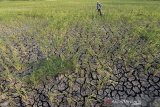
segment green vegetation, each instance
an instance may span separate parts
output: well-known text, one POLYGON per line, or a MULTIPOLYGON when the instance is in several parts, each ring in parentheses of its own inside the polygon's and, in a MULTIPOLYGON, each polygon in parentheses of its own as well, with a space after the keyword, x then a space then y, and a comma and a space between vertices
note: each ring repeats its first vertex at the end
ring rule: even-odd
POLYGON ((64 71, 71 70, 73 69, 73 63, 68 61, 63 60, 60 58, 50 57, 41 61, 40 62, 38 65, 34 65, 34 67, 33 65, 34 69, 31 75, 30 75, 24 78, 27 80, 25 81, 31 84, 34 83, 32 84, 37 84, 37 83, 46 79, 46 77, 50 77, 51 75, 51 77, 57 74, 63 72, 64 74, 64 71))
MULTIPOLYGON (((68 69, 68 65, 65 64, 65 60, 73 60, 73 63, 77 70, 79 66, 78 60, 80 57, 81 52, 85 50, 89 55, 98 57, 98 60, 101 65, 100 69, 102 70, 108 67, 110 69, 114 68, 110 66, 109 62, 105 63, 112 58, 112 60, 123 57, 126 61, 130 62, 130 60, 137 62, 135 65, 140 64, 143 56, 148 62, 153 62, 157 58, 159 58, 160 44, 160 13, 159 15, 160 7, 160 1, 143 0, 139 1, 140 0, 100 0, 103 6, 102 11, 105 14, 101 17, 97 14, 96 7, 96 0, 54 0, 50 1, 46 0, 44 1, 1 1, 0 4, 0 63, 3 67, 3 69, 0 69, 2 74, 7 72, 8 70, 11 75, 21 73, 33 63, 39 62, 38 54, 43 54, 43 57, 47 59, 41 62, 39 69, 35 70, 32 75, 32 80, 36 77, 35 81, 43 75, 51 75, 63 70, 61 66, 55 64, 59 64, 53 59, 49 56, 54 56, 64 66, 68 69), (109 36, 109 39, 104 43, 102 43, 100 38, 103 38, 104 35, 104 39, 109 36), (34 49, 38 49, 39 50, 34 52, 31 56, 29 52, 34 51, 34 49), (99 47, 103 47, 103 50, 99 51, 99 47), (111 49, 118 46, 117 50, 111 49), (30 51, 30 47, 36 47, 30 51), (26 59, 30 56, 33 58, 26 59), (64 58, 64 62, 60 60, 64 58), (53 66, 51 65, 54 60, 53 66), (126 51, 128 53, 125 55, 126 51), (112 56, 112 52, 114 55, 112 56)), ((83 60, 85 64, 89 64, 88 59, 91 56, 85 56, 84 60, 83 60)))
MULTIPOLYGON (((145 86, 150 88, 158 96, 159 90, 152 83, 152 81, 158 81, 156 84, 159 84, 159 79, 160 67, 160 0, 99 0, 102 4, 102 11, 103 15, 99 16, 96 9, 96 4, 97 0, 0 0, 0 83, 0 103, 6 99, 7 103, 12 107, 23 106, 23 101, 30 106, 39 106, 40 103, 45 104, 60 103, 60 100, 66 100, 71 104, 75 99, 77 106, 83 99, 85 106, 90 107, 86 104, 92 103, 91 99, 99 101, 99 94, 107 93, 109 83, 109 87, 116 85, 122 73, 125 78, 123 81, 129 81, 130 75, 134 74, 134 78, 141 73, 142 78, 146 72, 151 72, 158 77, 153 78, 150 75, 145 77, 147 81, 146 83, 142 81, 142 87, 141 92, 144 90, 145 86), (89 92, 92 95, 81 95, 89 92), (113 71, 121 73, 115 75, 113 71), (127 71, 127 80, 126 77, 125 71, 127 71), (22 105, 15 105, 19 103, 22 105), (40 100, 38 102, 38 96, 40 100)), ((127 91, 129 98, 132 93, 128 87, 127 91)), ((145 90, 147 96, 142 99, 150 97, 149 91, 145 90)), ((116 97, 122 94, 115 94, 116 97)), ((139 83, 139 78, 135 81, 139 83)), ((136 95, 140 93, 137 90, 136 95)), ((139 91, 139 85, 137 85, 138 89, 139 91)))

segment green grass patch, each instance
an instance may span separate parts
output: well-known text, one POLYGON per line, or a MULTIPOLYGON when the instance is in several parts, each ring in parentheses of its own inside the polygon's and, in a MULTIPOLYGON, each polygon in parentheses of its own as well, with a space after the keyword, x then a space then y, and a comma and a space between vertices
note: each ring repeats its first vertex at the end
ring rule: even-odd
MULTIPOLYGON (((64 56, 64 59, 70 58, 74 54, 76 54, 75 61, 74 63, 78 63, 79 55, 86 49, 93 54, 99 55, 99 59, 100 58, 104 57, 104 59, 110 56, 109 50, 114 50, 114 45, 119 44, 118 48, 114 53, 115 57, 123 57, 126 51, 129 53, 124 56, 127 60, 136 60, 137 63, 140 59, 140 56, 145 56, 149 62, 154 61, 155 57, 159 57, 160 49, 160 13, 160 1, 146 0, 99 0, 102 4, 102 9, 103 15, 102 17, 97 14, 96 5, 97 0, 61 0, 21 1, 7 1, 5 0, 0 2, 0 49, 1 63, 6 66, 10 65, 14 66, 17 70, 12 71, 15 73, 23 70, 25 67, 21 66, 21 62, 20 59, 26 59, 24 58, 30 54, 25 50, 29 50, 33 51, 29 47, 33 47, 32 42, 38 43, 39 50, 46 58, 51 52, 54 57, 54 53, 56 50, 60 50, 65 46, 64 53, 60 56, 64 56), (107 39, 103 45, 100 38, 104 39, 106 36, 110 37, 110 40, 107 39), (24 36, 27 40, 27 47, 24 46, 24 36), (100 46, 104 48, 102 52, 98 50, 100 46), (9 55, 8 52, 7 47, 9 47, 8 49, 12 50, 9 55), (75 52, 77 47, 79 47, 79 51, 75 52), (13 46, 13 42, 18 45, 13 46), (20 48, 13 49, 18 46, 20 48), (20 52, 16 51, 20 49, 20 52), (104 27, 107 31, 102 28, 104 27), (95 35, 95 38, 92 37, 95 35), (77 46, 73 45, 77 44, 77 46)), ((47 76, 54 75, 60 72, 69 70, 72 64, 72 61, 65 61, 60 58, 51 57, 46 59, 39 63, 39 67, 34 70, 30 77, 28 77, 29 82, 37 83, 35 81, 43 80, 47 76)), ((37 59, 32 60, 37 62, 37 59)), ((27 64, 31 62, 28 60, 27 64)))
POLYGON ((34 68, 32 69, 34 69, 32 73, 30 74, 32 75, 29 75, 25 77, 24 76, 24 81, 30 84, 30 83, 33 84, 37 84, 42 81, 47 77, 52 77, 60 73, 63 73, 68 71, 72 71, 74 69, 74 65, 73 65, 72 61, 62 60, 64 59, 57 57, 52 57, 54 56, 47 58, 41 61, 40 62, 38 65, 37 67, 37 65, 33 65, 34 68))

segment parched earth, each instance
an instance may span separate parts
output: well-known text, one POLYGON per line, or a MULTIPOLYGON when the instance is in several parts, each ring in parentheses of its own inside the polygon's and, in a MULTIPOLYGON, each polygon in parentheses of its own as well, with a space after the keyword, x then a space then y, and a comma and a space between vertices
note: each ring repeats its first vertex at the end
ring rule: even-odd
MULTIPOLYGON (((159 101, 158 99, 160 95, 160 80, 159 76, 155 76, 151 73, 147 73, 141 77, 138 72, 143 69, 143 65, 139 65, 136 70, 132 72, 132 77, 129 71, 128 73, 123 66, 123 60, 118 60, 115 72, 113 76, 106 80, 105 77, 97 73, 97 71, 92 71, 88 72, 84 70, 86 69, 81 70, 81 73, 77 73, 73 72, 68 74, 61 74, 56 76, 52 79, 46 80, 39 86, 35 87, 29 86, 23 86, 19 83, 15 81, 8 89, 6 85, 10 83, 5 80, 1 80, 2 84, 1 91, 4 92, 8 92, 7 95, 1 95, 1 107, 7 107, 9 102, 5 97, 10 96, 12 100, 15 104, 15 106, 20 107, 60 107, 96 107, 100 107, 104 106, 113 105, 113 107, 153 107, 154 104, 159 101), (16 93, 15 87, 18 86, 22 90, 21 94, 16 93), (23 93, 27 94, 26 99, 23 94, 23 93), (112 83, 111 79, 112 80, 116 83, 112 83), (136 105, 133 103, 139 103, 136 105), (120 100, 123 101, 124 102, 120 102, 120 100), (127 100, 125 101, 122 100, 127 100)), ((149 70, 153 70, 152 66, 149 70)))
MULTIPOLYGON (((147 43, 146 39, 137 37, 134 40, 130 33, 129 26, 122 26, 114 33, 111 26, 105 25, 100 27, 96 34, 94 27, 91 32, 92 36, 90 37, 87 32, 81 25, 77 24, 67 31, 62 47, 58 48, 54 47, 52 39, 47 35, 51 47, 47 53, 47 56, 54 55, 58 57, 62 54, 69 60, 76 55, 78 56, 77 65, 79 66, 78 69, 73 70, 63 73, 58 74, 52 77, 47 76, 40 84, 34 86, 30 84, 24 83, 17 78, 24 77, 29 75, 33 72, 32 66, 27 67, 26 69, 19 72, 13 73, 16 69, 10 65, 9 71, 14 74, 15 78, 6 78, 2 76, 0 78, 0 107, 157 107, 160 100, 160 74, 158 73, 160 65, 160 57, 158 53, 153 54, 143 53, 142 49, 147 43), (136 56, 130 57, 129 50, 132 46, 132 45, 136 45, 136 56), (73 50, 69 52, 68 49, 70 41, 66 41, 72 38, 75 41, 72 41, 73 50)), ((18 55, 22 63, 32 63, 37 60, 43 60, 46 56, 41 50, 38 41, 36 41, 35 36, 38 36, 38 33, 33 33, 34 36, 26 37, 25 33, 20 32, 18 36, 19 37, 18 41, 11 40, 11 42, 18 53, 18 55), (21 45, 18 43, 22 43, 21 45)), ((0 65, 0 70, 2 74, 6 70, 2 63, 0 65)), ((5 63, 6 59, 3 53, 0 57, 5 63)), ((1 34, 1 38, 5 41, 6 39, 1 34)), ((11 48, 6 45, 8 50, 11 48)), ((23 28, 27 30, 27 27, 23 28)), ((17 30, 14 29, 12 32, 17 30)))

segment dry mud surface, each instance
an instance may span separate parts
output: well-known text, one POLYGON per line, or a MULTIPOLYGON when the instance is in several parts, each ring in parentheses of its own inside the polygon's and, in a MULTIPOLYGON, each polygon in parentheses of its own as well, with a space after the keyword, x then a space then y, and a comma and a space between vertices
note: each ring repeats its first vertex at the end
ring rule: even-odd
MULTIPOLYGON (((59 74, 52 77, 47 77, 39 84, 35 86, 34 85, 26 84, 22 82, 17 79, 19 77, 24 77, 32 73, 32 66, 30 66, 24 70, 15 73, 15 78, 11 80, 2 76, 0 78, 0 107, 155 107, 159 101, 160 93, 160 74, 153 72, 159 70, 160 58, 157 54, 157 56, 151 55, 153 59, 152 61, 148 61, 147 56, 141 53, 141 49, 137 48, 138 56, 137 54, 138 59, 129 59, 127 55, 129 54, 128 50, 133 44, 137 44, 137 47, 141 48, 140 45, 144 45, 145 40, 142 38, 137 38, 131 42, 130 40, 132 37, 130 35, 128 26, 124 26, 119 29, 114 33, 111 29, 109 25, 101 26, 98 32, 98 37, 92 28, 92 36, 90 37, 84 32, 83 26, 76 26, 72 29, 68 30, 65 36, 62 47, 58 48, 54 47, 52 39, 48 35, 48 40, 52 48, 47 53, 48 56, 53 55, 60 57, 60 54, 63 53, 65 57, 69 59, 78 53, 79 53, 78 63, 80 69, 59 74), (73 52, 68 53, 67 49, 68 43, 67 39, 74 38, 73 47, 73 52), (124 42, 123 49, 122 53, 119 53, 119 50, 124 42), (91 51, 89 53, 88 47, 91 51), (80 42, 83 40, 85 42, 80 42), (98 44, 95 42, 98 41, 98 44), (127 39, 126 34, 128 37, 127 39)), ((36 60, 42 60, 46 57, 44 53, 39 49, 39 44, 33 36, 27 37, 27 33, 22 33, 21 31, 17 31, 19 33, 17 42, 13 39, 14 40, 10 40, 14 48, 15 48, 22 63, 32 63, 36 60)), ((10 36, 12 32, 16 32, 17 29, 10 29, 7 31, 7 35, 10 36)), ((14 67, 10 66, 9 71, 14 73, 15 69, 14 67)), ((5 69, 1 63, 0 66, 0 70, 2 73, 5 69)), ((2 54, 0 57, 5 62, 6 58, 2 54)), ((5 41, 7 41, 5 37, 1 33, 1 38, 5 41)), ((6 42, 6 47, 10 53, 10 49, 6 42)), ((24 29, 28 29, 25 26, 24 29)), ((33 35, 39 35, 34 33, 33 35)))

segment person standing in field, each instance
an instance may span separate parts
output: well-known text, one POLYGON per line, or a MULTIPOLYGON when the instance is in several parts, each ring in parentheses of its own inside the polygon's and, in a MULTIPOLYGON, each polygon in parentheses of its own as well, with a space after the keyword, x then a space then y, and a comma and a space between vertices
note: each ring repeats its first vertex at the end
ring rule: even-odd
POLYGON ((102 15, 102 9, 101 11, 102 6, 97 0, 97 9, 99 14, 102 15))

